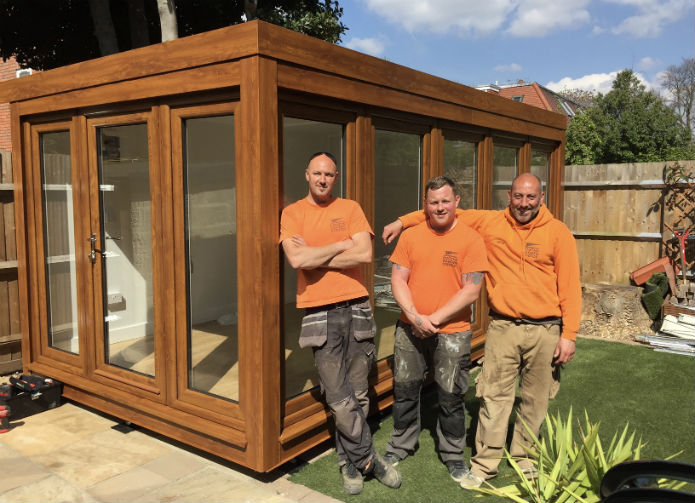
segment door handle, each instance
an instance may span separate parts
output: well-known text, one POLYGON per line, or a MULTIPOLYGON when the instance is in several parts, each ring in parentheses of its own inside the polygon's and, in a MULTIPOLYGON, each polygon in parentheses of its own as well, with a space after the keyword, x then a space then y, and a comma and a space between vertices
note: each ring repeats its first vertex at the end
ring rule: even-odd
POLYGON ((90 242, 90 252, 88 256, 93 265, 96 261, 96 253, 100 253, 104 257, 104 252, 96 248, 96 234, 92 233, 90 238, 87 239, 88 242, 90 242))

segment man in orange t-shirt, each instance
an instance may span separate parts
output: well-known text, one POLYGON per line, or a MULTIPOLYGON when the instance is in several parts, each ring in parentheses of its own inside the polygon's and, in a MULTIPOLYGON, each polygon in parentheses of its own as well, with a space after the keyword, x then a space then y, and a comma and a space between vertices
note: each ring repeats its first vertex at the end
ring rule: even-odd
POLYGON ((471 340, 471 304, 478 298, 482 284, 483 274, 488 268, 484 242, 476 231, 457 221, 455 210, 460 201, 454 181, 441 175, 428 181, 425 190, 426 221, 405 231, 389 260, 393 263, 391 282, 393 296, 403 311, 396 327, 394 355, 394 403, 393 407, 394 429, 384 458, 394 465, 415 451, 420 433, 420 392, 427 367, 432 369, 437 387, 439 406, 437 430, 439 456, 447 467, 452 478, 459 483, 468 471, 463 454, 465 443, 465 417, 464 396, 468 388, 471 340))
MULTIPOLYGON (((571 361, 575 353, 575 341, 579 327, 581 310, 581 289, 579 263, 575 240, 568 228, 546 209, 540 178, 530 173, 523 173, 515 178, 508 193, 509 205, 505 211, 481 210, 459 210, 458 223, 469 225, 481 234, 486 244, 489 264, 486 281, 490 319, 485 342, 485 357, 481 373, 476 381, 476 395, 481 399, 475 445, 476 454, 471 461, 471 470, 461 482, 463 489, 478 487, 487 479, 495 477, 504 454, 509 419, 515 402, 517 379, 520 399, 509 452, 529 479, 538 473, 526 454, 534 443, 527 429, 537 435, 544 420, 550 400, 559 388, 560 366, 571 361)), ((382 236, 385 243, 391 242, 402 228, 417 225, 425 218, 421 211, 411 213, 384 227, 382 236)))
POLYGON ((311 156, 305 175, 309 188, 308 196, 288 206, 282 212, 279 240, 290 265, 298 271, 297 292, 297 307, 305 309, 299 343, 301 347, 312 347, 322 389, 335 420, 336 432, 336 449, 345 491, 349 494, 359 494, 363 487, 362 475, 372 475, 388 487, 397 488, 401 483, 400 473, 382 458, 375 449, 366 419, 369 408, 368 375, 375 358, 374 337, 376 330, 368 295, 359 266, 371 262, 373 232, 357 202, 332 196, 332 190, 339 176, 335 159, 330 153, 320 152, 311 156))

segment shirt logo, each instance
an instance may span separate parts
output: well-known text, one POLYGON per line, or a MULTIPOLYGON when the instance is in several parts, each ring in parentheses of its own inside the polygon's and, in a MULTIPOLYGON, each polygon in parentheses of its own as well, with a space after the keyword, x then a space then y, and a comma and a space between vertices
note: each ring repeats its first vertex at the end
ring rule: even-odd
POLYGON ((458 260, 458 256, 456 252, 452 251, 445 251, 442 259, 442 263, 444 266, 455 267, 457 266, 458 260))
POLYGON ((529 258, 533 259, 537 259, 539 256, 539 251, 540 247, 538 244, 532 243, 526 243, 526 256, 529 258))
POLYGON ((345 232, 346 230, 346 224, 345 220, 341 217, 333 219, 332 219, 330 223, 330 228, 331 232, 345 232))

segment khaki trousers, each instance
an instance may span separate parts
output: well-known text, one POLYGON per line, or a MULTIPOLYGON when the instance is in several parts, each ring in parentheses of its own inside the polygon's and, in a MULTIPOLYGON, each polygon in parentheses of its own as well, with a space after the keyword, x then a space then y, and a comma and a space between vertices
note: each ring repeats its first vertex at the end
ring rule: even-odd
MULTIPOLYGON (((481 373, 476 382, 476 393, 481 402, 476 435, 476 453, 471 462, 473 473, 483 478, 490 478, 496 475, 505 445, 510 415, 515 401, 517 376, 519 380, 520 402, 516 417, 510 452, 512 456, 522 458, 527 455, 523 446, 529 447, 533 444, 528 438, 524 423, 537 435, 547 412, 549 401, 559 390, 559 368, 552 365, 553 354, 560 336, 560 326, 521 324, 505 320, 492 320, 488 329, 485 345, 485 356, 481 373)), ((522 469, 530 466, 529 462, 522 459, 519 463, 522 469)))

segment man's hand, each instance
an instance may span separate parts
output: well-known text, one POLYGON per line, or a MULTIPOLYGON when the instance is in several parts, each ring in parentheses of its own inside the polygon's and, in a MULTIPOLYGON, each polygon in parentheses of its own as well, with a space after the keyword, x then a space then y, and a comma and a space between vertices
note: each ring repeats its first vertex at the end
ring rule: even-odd
POLYGON ((432 323, 428 316, 417 313, 411 317, 407 312, 406 315, 412 323, 413 334, 417 337, 422 339, 430 337, 437 333, 437 326, 432 323))
POLYGON ((557 343, 553 357, 553 363, 557 364, 561 364, 568 363, 573 357, 575 353, 575 341, 561 337, 557 343))
POLYGON ((402 230, 403 226, 402 222, 398 218, 392 223, 386 225, 383 230, 382 237, 384 244, 389 244, 399 235, 402 230))

